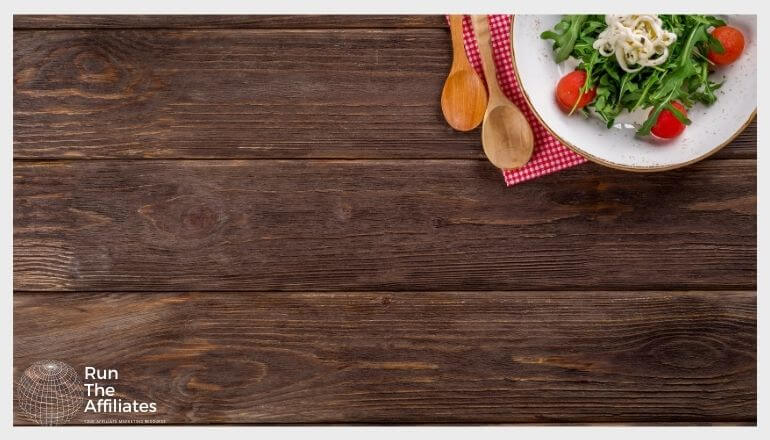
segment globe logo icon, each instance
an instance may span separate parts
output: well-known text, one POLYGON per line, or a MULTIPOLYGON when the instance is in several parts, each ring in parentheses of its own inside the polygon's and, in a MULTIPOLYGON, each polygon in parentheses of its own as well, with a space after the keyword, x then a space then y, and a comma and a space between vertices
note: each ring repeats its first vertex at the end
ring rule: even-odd
POLYGON ((24 372, 17 384, 17 390, 20 408, 29 420, 40 425, 56 425, 63 424, 70 420, 82 407, 84 396, 83 384, 74 369, 68 364, 54 360, 47 360, 34 363, 24 372))

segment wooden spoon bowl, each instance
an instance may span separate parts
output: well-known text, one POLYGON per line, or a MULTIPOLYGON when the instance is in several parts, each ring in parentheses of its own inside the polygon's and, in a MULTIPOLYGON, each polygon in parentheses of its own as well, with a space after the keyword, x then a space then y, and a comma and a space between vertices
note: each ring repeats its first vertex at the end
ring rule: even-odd
POLYGON ((503 104, 489 107, 485 114, 482 132, 482 143, 485 154, 491 163, 502 169, 519 168, 528 162, 533 153, 534 139, 530 126, 521 111, 516 106, 503 104))
POLYGON ((486 15, 473 15, 473 21, 484 71, 489 91, 489 99, 483 121, 482 136, 482 143, 485 154, 491 163, 500 169, 512 169, 519 168, 526 164, 532 155, 534 147, 534 136, 532 130, 520 109, 505 96, 497 83, 496 69, 491 51, 490 34, 486 15))

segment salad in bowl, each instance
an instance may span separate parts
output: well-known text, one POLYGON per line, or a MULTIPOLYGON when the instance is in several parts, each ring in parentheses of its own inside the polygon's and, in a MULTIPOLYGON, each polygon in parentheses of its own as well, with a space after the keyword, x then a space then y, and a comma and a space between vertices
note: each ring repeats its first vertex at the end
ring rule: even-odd
POLYGON ((556 95, 559 105, 569 113, 587 108, 610 127, 622 111, 633 112, 639 109, 650 109, 648 117, 639 127, 636 134, 647 135, 652 134, 661 138, 673 138, 681 134, 690 121, 687 117, 687 109, 698 103, 711 106, 717 99, 715 92, 722 84, 709 78, 709 72, 715 68, 730 64, 739 58, 745 46, 745 40, 741 30, 726 24, 724 20, 704 15, 572 15, 564 17, 552 30, 542 32, 541 38, 553 41, 555 61, 561 62, 572 56, 580 62, 576 69, 564 76, 557 85, 556 95))
POLYGON ((756 47, 754 40, 756 17, 746 16, 676 15, 621 15, 516 16, 512 25, 514 71, 533 111, 548 129, 568 146, 591 159, 619 168, 648 171, 672 168, 694 162, 716 151, 741 131, 753 116, 756 106, 756 47))

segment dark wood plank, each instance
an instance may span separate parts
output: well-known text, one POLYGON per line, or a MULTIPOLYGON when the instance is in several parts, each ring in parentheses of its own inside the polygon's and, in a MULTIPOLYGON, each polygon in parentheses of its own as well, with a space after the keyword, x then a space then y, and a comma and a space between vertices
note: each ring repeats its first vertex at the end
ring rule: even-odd
MULTIPOLYGON (((349 30, 280 30, 205 31, 128 30, 72 31, 18 31, 14 33, 14 155, 15 159, 96 158, 415 158, 483 159, 478 132, 459 133, 446 126, 439 105, 441 88, 451 60, 447 29, 349 30)), ((718 158, 756 158, 756 125, 752 125, 738 140, 718 154, 718 158)))
MULTIPOLYGON (((158 402, 158 418, 174 423, 291 423, 356 422, 370 423, 649 422, 756 422, 756 296, 754 292, 644 292, 632 292, 336 293, 172 293, 14 294, 14 379, 34 361, 52 358, 72 364, 81 375, 85 366, 119 369, 117 388, 123 399, 158 402)), ((16 412, 16 424, 26 423, 16 412)))
POLYGON ((506 189, 497 170, 484 161, 95 161, 16 162, 14 168, 14 287, 23 290, 392 290, 645 289, 756 289, 756 162, 752 160, 706 161, 683 170, 652 174, 636 174, 616 171, 589 164, 506 189))
POLYGON ((456 136, 440 119, 439 98, 442 81, 449 67, 450 53, 446 30, 431 29, 406 32, 381 30, 336 31, 113 31, 15 32, 14 157, 417 157, 448 156, 481 157, 479 148, 468 141, 477 135, 456 136))
POLYGON ((443 15, 13 15, 13 25, 15 29, 59 29, 132 28, 197 29, 263 29, 267 28, 286 29, 329 28, 333 29, 346 28, 446 28, 447 24, 443 15))

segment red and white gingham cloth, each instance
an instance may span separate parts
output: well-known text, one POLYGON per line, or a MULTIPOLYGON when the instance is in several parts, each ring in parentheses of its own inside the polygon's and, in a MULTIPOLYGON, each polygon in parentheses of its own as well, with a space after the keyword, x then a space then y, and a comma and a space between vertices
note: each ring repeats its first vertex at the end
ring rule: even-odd
MULTIPOLYGON (((511 15, 488 15, 492 50, 497 72, 497 81, 506 96, 521 109, 533 130, 535 141, 535 146, 532 158, 524 167, 512 170, 503 170, 506 185, 511 186, 544 175, 586 162, 585 158, 568 149, 543 126, 532 112, 521 90, 514 74, 510 46, 511 15)), ((470 62, 481 78, 485 78, 470 16, 464 16, 463 23, 463 34, 466 53, 470 62)))

